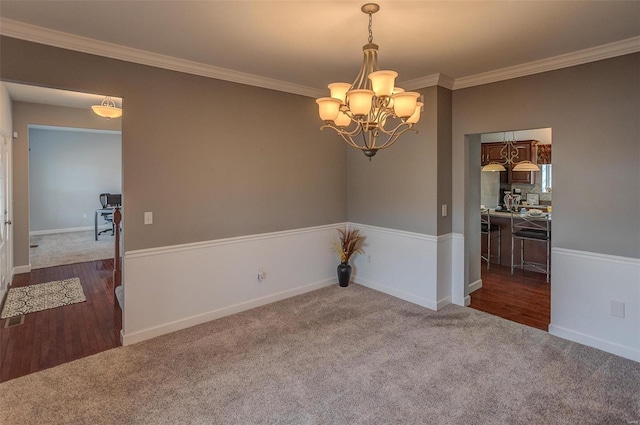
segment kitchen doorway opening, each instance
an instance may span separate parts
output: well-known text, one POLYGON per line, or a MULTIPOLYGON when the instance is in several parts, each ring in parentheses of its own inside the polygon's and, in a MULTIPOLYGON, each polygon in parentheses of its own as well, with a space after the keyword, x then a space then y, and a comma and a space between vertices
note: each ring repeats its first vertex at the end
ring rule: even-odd
POLYGON ((510 130, 480 135, 478 178, 480 194, 477 212, 480 236, 479 253, 469 261, 479 262, 480 280, 470 287, 471 307, 510 320, 547 331, 550 323, 552 204, 552 128, 547 128, 521 130, 510 130), (526 238, 519 238, 521 230, 511 226, 525 219, 533 220, 533 225, 549 226, 548 240, 537 239, 545 234, 541 231, 533 234, 526 238), (514 166, 524 160, 537 165, 538 171, 515 171, 514 166), (487 164, 501 164, 504 171, 487 171, 487 164), (546 277, 547 261, 549 265, 549 282, 546 277))

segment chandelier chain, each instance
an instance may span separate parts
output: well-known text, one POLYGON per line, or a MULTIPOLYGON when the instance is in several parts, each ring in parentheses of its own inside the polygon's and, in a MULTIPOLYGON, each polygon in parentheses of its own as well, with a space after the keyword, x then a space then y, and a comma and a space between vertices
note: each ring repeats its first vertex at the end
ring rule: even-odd
POLYGON ((368 13, 369 17, 369 21, 368 30, 369 34, 368 38, 368 42, 371 43, 373 42, 372 25, 372 12, 368 13))

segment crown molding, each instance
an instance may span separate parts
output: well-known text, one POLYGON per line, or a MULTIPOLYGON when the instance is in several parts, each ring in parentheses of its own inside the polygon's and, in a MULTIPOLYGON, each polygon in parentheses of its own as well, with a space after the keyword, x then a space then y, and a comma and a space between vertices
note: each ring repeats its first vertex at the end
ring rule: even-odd
POLYGON ((274 79, 181 59, 137 49, 122 46, 45 28, 0 17, 0 34, 6 36, 52 46, 155 67, 207 77, 310 97, 322 97, 324 92, 318 89, 274 79))
POLYGON ((434 74, 429 76, 409 80, 399 83, 399 85, 407 90, 412 90, 429 87, 436 86, 440 86, 449 89, 453 89, 454 84, 455 80, 452 78, 444 74, 434 74))
MULTIPOLYGON (((83 37, 3 18, 0 18, 0 35, 52 46, 160 68, 238 83, 315 98, 325 96, 324 90, 219 67, 181 59, 83 37)), ((409 90, 434 86, 438 85, 453 90, 461 89, 559 69, 633 53, 640 52, 640 36, 580 51, 515 66, 455 79, 443 74, 437 74, 406 81, 399 84, 409 90)))
POLYGON ((515 66, 488 72, 465 77, 457 78, 453 86, 454 90, 501 81, 525 76, 569 67, 611 58, 628 54, 635 53, 640 51, 640 36, 631 38, 575 52, 515 66))

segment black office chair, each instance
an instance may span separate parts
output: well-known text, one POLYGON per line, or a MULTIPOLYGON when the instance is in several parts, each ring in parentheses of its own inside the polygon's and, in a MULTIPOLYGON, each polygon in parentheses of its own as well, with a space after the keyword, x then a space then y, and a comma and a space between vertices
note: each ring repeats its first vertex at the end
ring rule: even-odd
MULTIPOLYGON (((101 212, 100 214, 105 222, 111 224, 111 229, 106 229, 99 232, 98 235, 111 231, 112 237, 115 233, 115 225, 113 219, 113 210, 107 212, 101 212)), ((112 195, 109 193, 103 193, 99 195, 99 198, 102 209, 106 209, 110 207, 109 203, 109 199, 112 195)))

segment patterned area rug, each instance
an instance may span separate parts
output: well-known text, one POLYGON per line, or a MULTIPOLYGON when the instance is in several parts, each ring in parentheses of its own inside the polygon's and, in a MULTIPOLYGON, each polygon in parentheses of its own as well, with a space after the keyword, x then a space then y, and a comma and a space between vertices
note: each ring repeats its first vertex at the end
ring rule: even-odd
POLYGON ((86 298, 78 277, 69 279, 44 283, 9 289, 3 311, 0 319, 5 319, 11 317, 86 301, 86 298))

